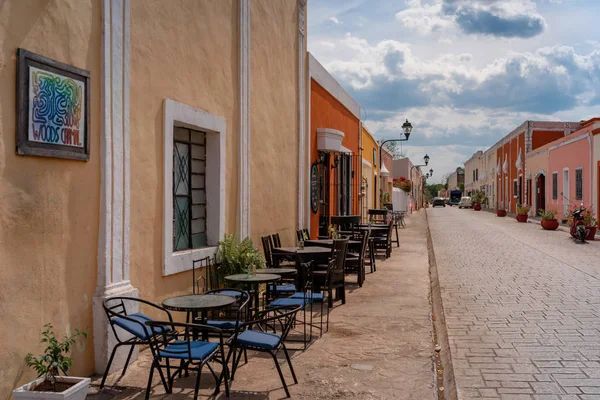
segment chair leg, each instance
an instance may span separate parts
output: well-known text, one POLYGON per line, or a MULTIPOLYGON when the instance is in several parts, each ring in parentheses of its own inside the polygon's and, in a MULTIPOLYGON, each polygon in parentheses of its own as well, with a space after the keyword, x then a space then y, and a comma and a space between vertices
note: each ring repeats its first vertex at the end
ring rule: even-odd
POLYGON ((126 371, 130 360, 134 349, 134 348, 133 344, 130 348, 130 350, 127 358, 122 372, 121 377, 124 376, 124 375, 126 371))
POLYGON ((147 400, 149 399, 150 391, 151 391, 153 374, 156 362, 157 362, 155 358, 152 363, 149 375, 146 392, 145 399, 147 400))
POLYGON ((119 344, 117 344, 113 349, 103 376, 103 378, 100 385, 100 389, 102 390, 104 386, 110 367, 113 361, 113 359, 119 346, 119 344))
POLYGON ((286 383, 279 364, 275 354, 270 352, 269 352, 271 355, 274 361, 283 386, 286 394, 286 397, 289 398, 291 397, 286 383))
POLYGON ((289 355, 288 351, 285 345, 284 346, 282 342, 282 347, 284 351, 285 356, 288 364, 295 383, 296 384, 298 383, 295 372, 292 365, 290 356, 289 355))
POLYGON ((321 304, 320 321, 320 337, 322 337, 323 333, 323 318, 324 306, 325 302, 324 299, 322 299, 321 304))
POLYGON ((396 236, 395 244, 396 242, 397 247, 399 247, 399 240, 398 229, 398 225, 396 224, 394 224, 396 236))
POLYGON ((195 400, 197 400, 198 396, 199 388, 200 387, 201 375, 202 366, 201 364, 197 372, 197 377, 195 386, 194 399, 195 400))
POLYGON ((169 394, 172 393, 172 381, 170 378, 168 381, 166 380, 163 372, 162 369, 158 363, 158 360, 157 362, 157 367, 159 374, 160 377, 166 392, 167 393, 169 394))
POLYGON ((231 379, 233 382, 235 374, 236 371, 240 360, 243 352, 244 351, 240 349, 239 353, 237 356, 237 358, 234 358, 232 369, 231 379))

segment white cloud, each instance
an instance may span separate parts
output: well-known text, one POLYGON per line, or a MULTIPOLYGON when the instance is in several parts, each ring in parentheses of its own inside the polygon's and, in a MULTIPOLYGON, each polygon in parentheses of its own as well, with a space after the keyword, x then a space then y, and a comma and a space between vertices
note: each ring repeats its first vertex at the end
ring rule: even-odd
POLYGON ((337 25, 342 24, 342 22, 336 17, 334 16, 329 18, 330 21, 337 25))

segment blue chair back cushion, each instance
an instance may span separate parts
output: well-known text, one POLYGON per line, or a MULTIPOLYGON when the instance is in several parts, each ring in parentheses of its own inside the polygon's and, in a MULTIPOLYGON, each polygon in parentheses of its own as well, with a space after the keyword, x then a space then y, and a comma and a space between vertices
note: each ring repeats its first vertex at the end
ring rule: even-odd
POLYGON ((198 341, 191 341, 190 344, 191 355, 188 349, 188 345, 186 341, 175 341, 159 351, 161 357, 176 359, 180 359, 203 360, 215 351, 218 347, 217 343, 198 341))
POLYGON ((120 317, 112 318, 112 323, 116 325, 140 339, 144 340, 148 340, 151 335, 152 329, 158 334, 169 331, 169 329, 166 325, 164 328, 159 327, 155 327, 151 328, 145 325, 145 321, 153 321, 153 319, 141 313, 136 313, 127 315, 127 317, 136 321, 139 321, 139 324, 120 317))
POLYGON ((281 339, 281 335, 259 331, 247 330, 239 334, 237 339, 238 343, 245 346, 249 346, 263 349, 268 350, 272 350, 276 348, 279 344, 281 339))

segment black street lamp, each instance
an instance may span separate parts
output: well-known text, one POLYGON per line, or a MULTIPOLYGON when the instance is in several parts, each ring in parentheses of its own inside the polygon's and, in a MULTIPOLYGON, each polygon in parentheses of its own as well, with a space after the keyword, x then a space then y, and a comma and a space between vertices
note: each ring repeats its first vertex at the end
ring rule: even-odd
MULTIPOLYGON (((412 171, 415 167, 416 168, 427 166, 430 160, 430 158, 427 154, 423 157, 424 163, 423 165, 414 165, 411 167, 410 174, 412 178, 412 171)), ((433 171, 434 170, 430 169, 430 173, 423 175, 422 176, 426 179, 433 175, 433 171)))
MULTIPOLYGON (((412 125, 407 118, 404 124, 403 122, 402 128, 405 138, 384 140, 379 147, 379 167, 381 171, 382 165, 382 149, 385 144, 389 142, 406 141, 408 140, 412 130, 412 125)), ((383 177, 381 172, 379 178, 380 182, 380 207, 384 206, 383 205, 383 192, 384 194, 383 185, 383 177)))

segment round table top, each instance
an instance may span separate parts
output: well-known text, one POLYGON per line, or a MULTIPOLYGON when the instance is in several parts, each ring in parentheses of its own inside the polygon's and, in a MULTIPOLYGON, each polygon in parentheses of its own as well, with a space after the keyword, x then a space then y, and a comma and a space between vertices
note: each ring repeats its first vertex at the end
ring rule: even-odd
POLYGON ((229 296, 216 294, 201 294, 197 295, 186 295, 169 298, 164 300, 162 304, 165 308, 176 311, 196 311, 221 308, 232 304, 236 302, 235 298, 229 296))
POLYGON ((276 274, 264 273, 258 273, 258 270, 256 275, 249 275, 245 273, 226 276, 224 279, 231 282, 240 283, 264 283, 276 281, 280 280, 281 276, 276 274))
POLYGON ((294 268, 263 268, 265 269, 260 269, 255 272, 258 274, 272 274, 283 275, 296 274, 297 270, 294 268))
MULTIPOLYGON (((313 247, 315 246, 306 246, 306 243, 315 244, 318 246, 321 245, 324 247, 329 247, 333 246, 333 239, 320 239, 316 240, 306 240, 304 241, 305 245, 305 250, 306 248, 307 247, 313 247)), ((348 239, 348 245, 354 245, 361 244, 361 241, 357 240, 350 239, 349 241, 348 239)))
POLYGON ((303 250, 298 247, 278 247, 273 249, 274 252, 286 253, 295 254, 318 254, 331 253, 331 248, 327 247, 317 246, 305 246, 303 250))
POLYGON ((357 228, 360 230, 386 230, 389 228, 388 225, 383 225, 379 224, 377 225, 371 225, 370 227, 367 225, 362 225, 357 228))

